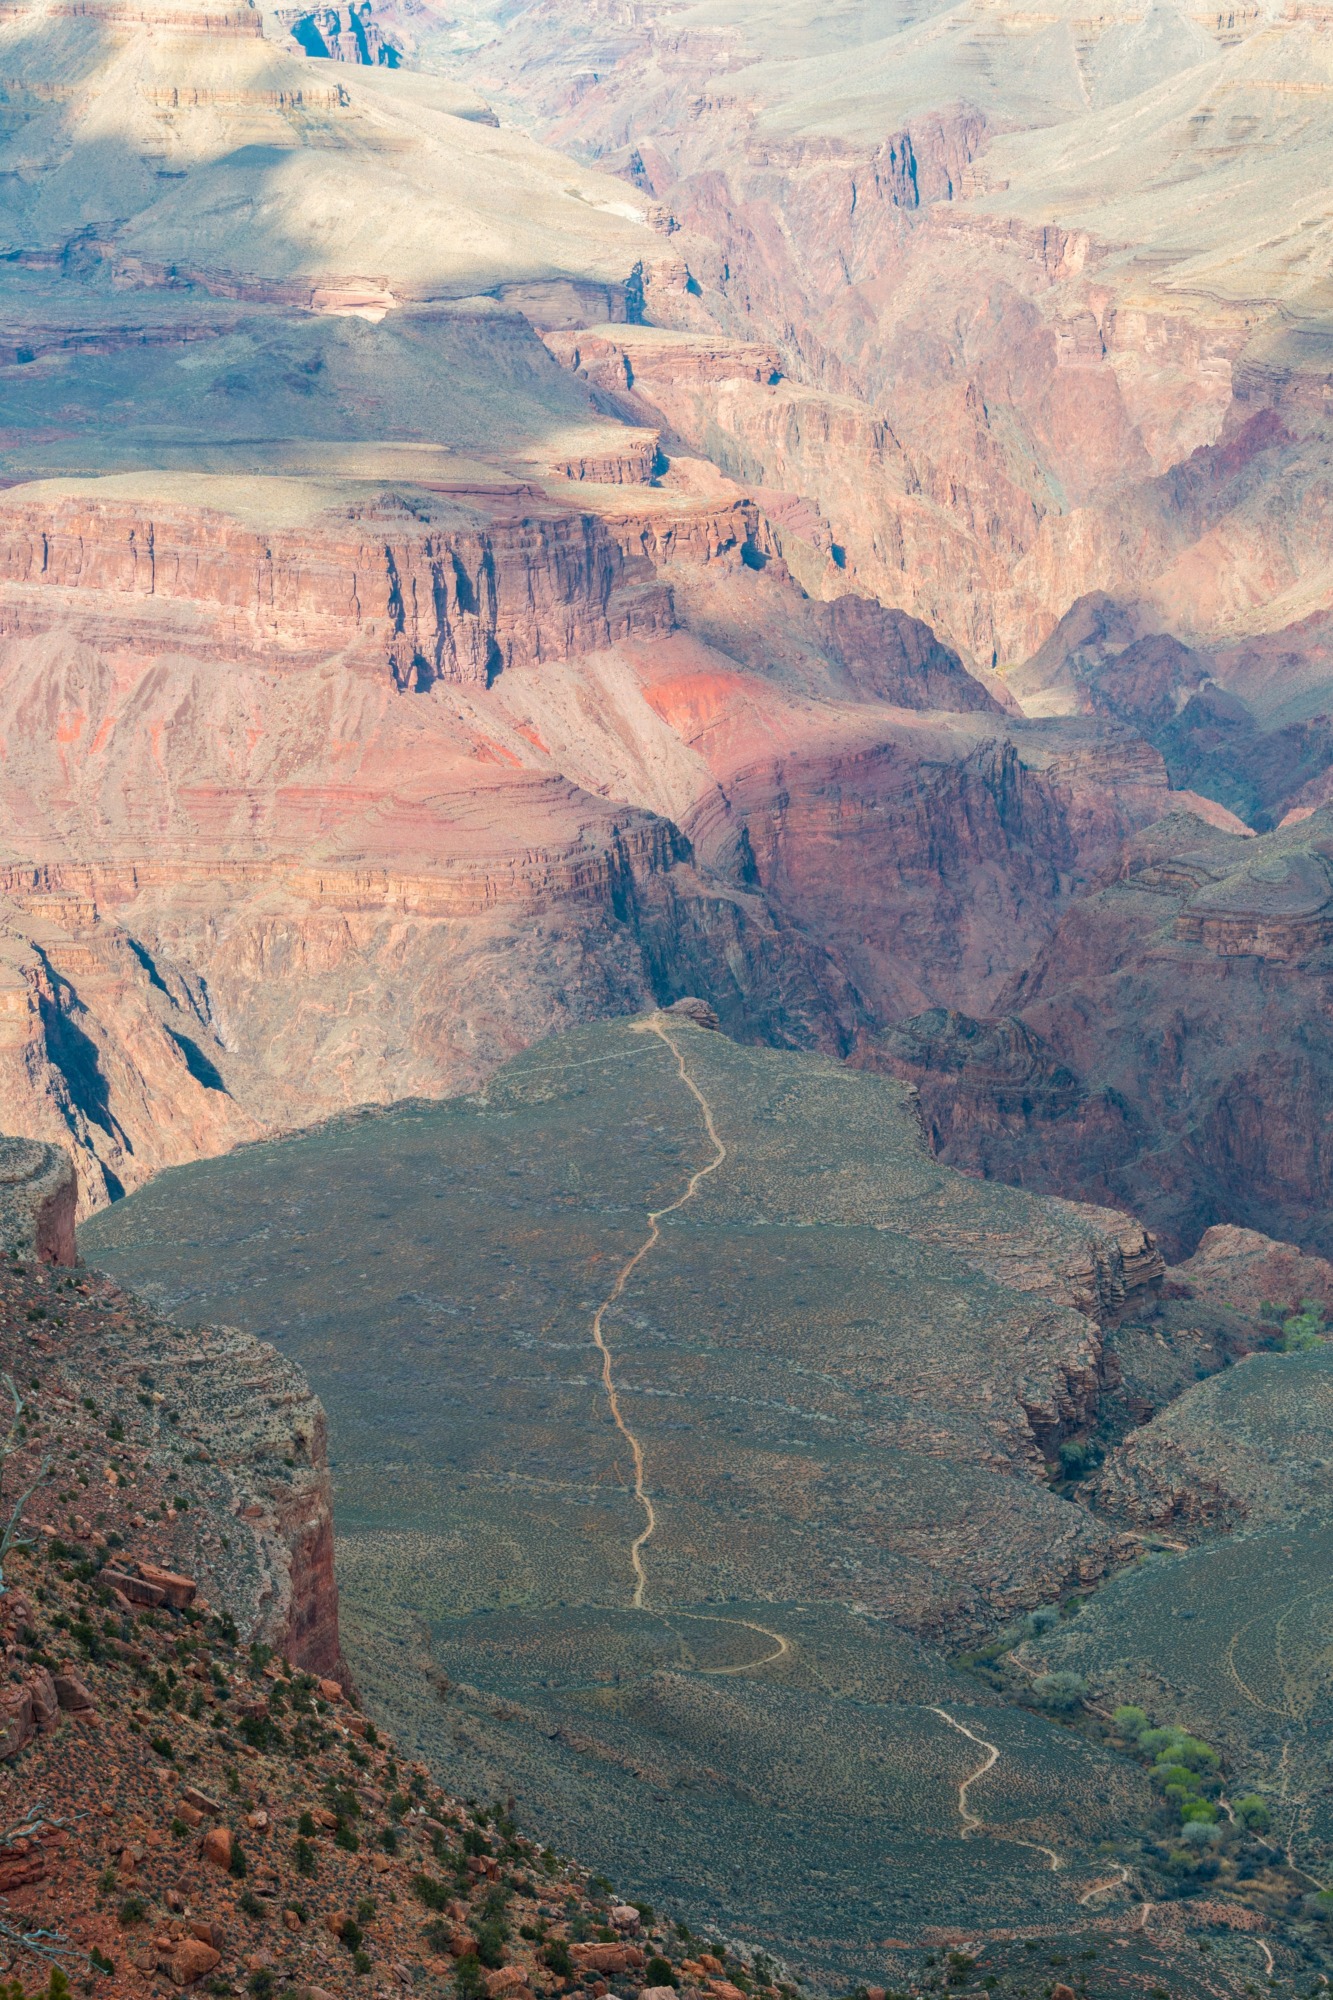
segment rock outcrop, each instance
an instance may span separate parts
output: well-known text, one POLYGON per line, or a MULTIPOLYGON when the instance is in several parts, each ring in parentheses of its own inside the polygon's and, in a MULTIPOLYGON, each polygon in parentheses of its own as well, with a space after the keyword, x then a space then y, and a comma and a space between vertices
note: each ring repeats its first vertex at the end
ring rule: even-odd
POLYGON ((0 1254, 35 1258, 47 1265, 71 1265, 76 1261, 75 1226, 77 1185, 69 1155, 60 1148, 25 1139, 0 1136, 0 1254))
MULTIPOLYGON (((16 1178, 0 1185, 0 1256, 8 1261, 0 1317, 6 1368, 30 1380, 30 1363, 41 1371, 44 1423, 58 1442, 63 1465, 71 1469, 112 1430, 117 1449, 112 1487, 128 1523, 124 1540, 149 1603, 173 1602, 177 1585, 194 1595, 194 1579, 205 1576, 214 1611, 229 1613, 245 1637, 271 1646, 308 1671, 343 1677, 333 1562, 331 1493, 324 1412, 300 1372, 262 1341, 233 1329, 186 1330, 156 1318, 103 1279, 62 1269, 74 1264, 74 1175, 68 1154, 57 1147, 0 1139, 0 1163, 12 1163, 16 1178), (190 1493, 176 1504, 182 1450, 190 1467, 190 1493)), ((28 1503, 29 1522, 59 1531, 48 1484, 28 1503)), ((87 1539, 88 1521, 75 1519, 75 1539, 87 1539)))

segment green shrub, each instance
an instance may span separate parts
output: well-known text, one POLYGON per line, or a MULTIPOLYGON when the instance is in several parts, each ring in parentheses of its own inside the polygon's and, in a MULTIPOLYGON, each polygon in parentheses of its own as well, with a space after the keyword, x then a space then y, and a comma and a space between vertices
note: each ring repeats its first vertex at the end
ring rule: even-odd
POLYGON ((1058 1454, 1061 1474, 1066 1480, 1082 1480, 1100 1461, 1100 1453, 1095 1445, 1085 1440, 1068 1440, 1060 1445, 1058 1454))
POLYGON ((458 1961, 455 1970, 456 1989, 460 2000, 482 2000, 485 1990, 485 1978, 480 1962, 475 1953, 468 1952, 458 1961))
POLYGON ((1322 1309, 1317 1302, 1307 1300, 1302 1302, 1301 1312, 1288 1317, 1282 1323, 1281 1351, 1288 1353, 1313 1351, 1324 1346, 1327 1332, 1322 1309))
POLYGON ((1133 1705, 1122 1705, 1113 1711, 1112 1719, 1113 1725, 1121 1736, 1137 1740, 1148 1729, 1149 1719, 1145 1711, 1140 1707, 1133 1705))
MULTIPOLYGON (((571 1978, 574 1970, 568 1943, 561 1938, 550 1942, 544 1947, 541 1956, 548 1969, 559 1977, 571 1978)), ((646 1984, 676 1984, 674 1974, 670 1978, 656 1979, 652 1976, 655 1967, 665 1965, 667 1961, 656 1959, 650 1962, 645 1977, 646 1984)))
POLYGON ((266 1915, 266 1910, 264 1905, 251 1889, 247 1888, 241 1892, 236 1905, 243 1913, 252 1918, 261 1918, 266 1915))
POLYGON ((230 1874, 239 1879, 243 1879, 247 1872, 247 1860, 240 1843, 233 1832, 231 1847, 230 1874))
POLYGON ((1266 1803, 1259 1795, 1247 1795, 1236 1800, 1232 1806, 1237 1818, 1244 1827, 1251 1831, 1262 1833, 1268 1831, 1270 1824, 1270 1814, 1266 1803))
POLYGON ((317 1871, 317 1864, 315 1848, 309 1840, 299 1836, 295 1844, 295 1860, 297 1872, 302 1877, 313 1878, 317 1871))
POLYGON ((676 1974, 669 1961, 659 1955, 651 1958, 648 1962, 644 1975, 644 1983, 649 1986, 667 1986, 676 1987, 678 1983, 676 1974))
POLYGON ((335 1843, 338 1847, 350 1852, 359 1852, 360 1840, 353 1827, 345 1819, 340 1819, 336 1828, 334 1836, 335 1843))
POLYGON ((1032 1685, 1033 1695, 1040 1705, 1057 1713, 1068 1713, 1079 1707, 1087 1691, 1087 1683, 1083 1675, 1067 1670, 1058 1670, 1036 1677, 1032 1685))
POLYGON ((353 1970, 356 1975, 362 1976, 372 1972, 372 1961, 368 1953, 363 1948, 358 1948, 353 1955, 353 1970))
POLYGON ((147 1915, 147 1903, 142 1895, 135 1893, 125 1897, 121 1904, 118 1916, 122 1926, 128 1927, 143 1921, 147 1915))
POLYGON ((504 1961, 504 1945, 507 1933, 504 1925, 496 1919, 490 1919, 478 1925, 476 1935, 476 1954, 481 1964, 488 1969, 498 1969, 504 1961))
POLYGON ((413 1878, 411 1887, 418 1898, 429 1910, 443 1911, 452 1899, 452 1893, 448 1885, 423 1873, 418 1873, 413 1878))
POLYGON ((252 1747, 262 1751, 282 1747, 285 1740, 280 1730, 268 1714, 258 1716, 248 1714, 240 1719, 239 1731, 244 1741, 252 1747))

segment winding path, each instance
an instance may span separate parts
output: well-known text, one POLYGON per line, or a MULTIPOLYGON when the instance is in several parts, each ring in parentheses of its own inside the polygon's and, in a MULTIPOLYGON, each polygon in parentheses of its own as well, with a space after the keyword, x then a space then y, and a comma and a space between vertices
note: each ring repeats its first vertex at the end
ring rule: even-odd
POLYGON ((1116 1862, 1117 1875, 1102 1879, 1092 1884, 1082 1893, 1076 1899, 1080 1907, 1088 1907, 1096 1897, 1110 1890, 1126 1886, 1130 1883, 1131 1877, 1130 1871, 1124 1863, 1116 1862))
MULTIPOLYGON (((614 1422, 628 1445, 634 1465, 634 1497, 644 1513, 644 1526, 631 1545, 630 1560, 635 1580, 631 1603, 633 1609, 644 1609, 648 1581, 642 1553, 656 1529, 656 1513, 644 1483, 644 1457, 641 1443, 624 1418, 614 1378, 612 1356, 603 1332, 604 1315, 618 1302, 637 1267, 661 1239, 660 1220, 684 1207, 696 1195, 700 1186, 725 1163, 729 1151, 717 1132, 710 1104, 688 1071, 682 1051, 658 1017, 645 1026, 667 1046, 676 1059, 679 1076, 699 1105, 707 1135, 714 1148, 714 1157, 691 1175, 685 1189, 675 1200, 648 1214, 648 1232, 643 1242, 621 1267, 612 1287, 596 1311, 592 1323, 592 1338, 602 1358, 601 1378, 614 1422)), ((782 1641, 778 1652, 788 1650, 788 1642, 782 1641)))
POLYGON ((978 1736, 941 1707, 932 1706, 930 1712, 936 1714, 951 1727, 987 1753, 985 1761, 969 1776, 960 1783, 958 1789, 958 1811, 962 1822, 961 1837, 966 1839, 970 1833, 983 1830, 984 1822, 970 1810, 967 1801, 968 1790, 998 1764, 1000 1753, 998 1747, 978 1736))
MULTIPOLYGON (((985 1830, 985 1822, 972 1812, 967 1801, 969 1789, 993 1769, 1000 1759, 1000 1748, 976 1734, 941 1707, 929 1704, 929 1712, 936 1714, 952 1728, 987 1753, 985 1761, 958 1785, 958 1811, 962 1822, 960 1838, 965 1839, 971 1834, 985 1830)), ((1043 1844, 1026 1840, 998 1828, 992 1828, 994 1837, 1042 1854, 1047 1858, 1052 1873, 1062 1869, 1063 1862, 1055 1850, 1043 1844)))

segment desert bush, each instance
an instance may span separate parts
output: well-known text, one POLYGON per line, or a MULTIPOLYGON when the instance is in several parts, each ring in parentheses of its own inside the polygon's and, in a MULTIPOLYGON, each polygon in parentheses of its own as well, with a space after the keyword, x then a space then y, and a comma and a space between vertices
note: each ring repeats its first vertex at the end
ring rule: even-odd
POLYGON ((443 1911, 452 1899, 452 1893, 448 1885, 423 1873, 418 1873, 413 1877, 412 1888, 419 1900, 429 1909, 436 1911, 443 1911))
POLYGON ((460 2000, 481 2000, 485 1992, 485 1977, 480 1962, 475 1953, 470 1952, 461 1957, 455 1969, 456 1990, 460 2000))
POLYGON ((481 1964, 490 1970, 498 1969, 504 1959, 504 1944, 507 1932, 504 1925, 495 1919, 490 1919, 479 1924, 476 1933, 476 1954, 481 1964))
POLYGON ((1087 1684, 1083 1675, 1067 1670, 1057 1670, 1037 1677, 1032 1684, 1033 1695, 1041 1706, 1058 1713, 1070 1713, 1079 1706, 1087 1692, 1087 1684))

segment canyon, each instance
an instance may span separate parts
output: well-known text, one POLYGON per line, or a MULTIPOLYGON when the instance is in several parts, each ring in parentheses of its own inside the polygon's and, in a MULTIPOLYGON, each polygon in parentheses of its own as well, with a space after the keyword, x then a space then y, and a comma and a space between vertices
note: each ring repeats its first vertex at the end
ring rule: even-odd
MULTIPOLYGON (((1214 268, 1235 146, 1195 153, 1196 189, 1168 246, 1149 202, 1203 93, 1267 106, 1247 145, 1318 147, 1320 106, 1279 86, 1323 30, 1263 17, 1232 33, 1174 14, 1109 21, 1087 44, 1062 16, 991 39, 984 20, 774 7, 761 25, 721 6, 368 15, 320 35, 256 8, 63 13, 35 2, 5 15, 0 167, 10 191, 0 286, 0 1084, 10 1127, 74 1145, 84 1213, 170 1166, 360 1104, 457 1091, 549 1031, 697 993, 742 1037, 878 1062, 900 1025, 938 1008, 1000 1021, 1152 825, 1182 811, 1223 839, 1320 807, 1333 747, 1326 721, 1318 305, 1242 203, 1243 285, 1214 268)), ((1101 1174, 1070 1189, 1133 1204, 1182 1251, 1227 1201, 1101 1174)), ((1069 1145, 1037 1117, 1024 1173, 1056 1189, 1069 1145)), ((1264 1213, 1280 1234, 1319 1242, 1308 1189, 1264 1213)), ((1056 1066, 1123 1068, 1061 1045, 1056 1066)))
MULTIPOLYGON (((6 1367, 53 1399, 79 1470, 30 1509, 29 1623, 0 1614, 16 1679, 85 1667, 156 1831, 173 1763, 131 1704, 181 1668, 207 1699, 161 1701, 271 1856, 262 1885, 199 1898, 235 1939, 215 1990, 525 2000, 570 1993, 790 2000, 796 1988, 1027 1991, 1096 1955, 1099 1991, 1227 2000, 1258 1979, 1328 1978, 1326 1374, 1333 1331, 1330 978, 1333 967, 1333 330, 1328 285, 1333 24, 1318 6, 1121 0, 1098 16, 969 0, 397 0, 279 11, 259 0, 14 0, 0 9, 0 1055, 0 1327, 6 1367), (1197 1734, 1184 1809, 1116 1716, 1197 1734), (206 1591, 213 1667, 199 1666, 153 1574, 206 1591), (673 1923, 610 1894, 625 1866, 673 1923)), ((176 1975, 186 1878, 146 1859, 156 1943, 125 1962, 105 1884, 120 1847, 70 1902, 128 1997, 176 1975)), ((35 1737, 0 1783, 60 1764, 35 1737)))

